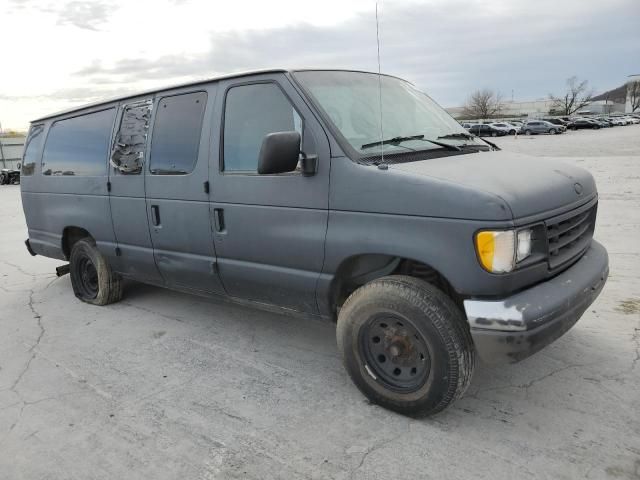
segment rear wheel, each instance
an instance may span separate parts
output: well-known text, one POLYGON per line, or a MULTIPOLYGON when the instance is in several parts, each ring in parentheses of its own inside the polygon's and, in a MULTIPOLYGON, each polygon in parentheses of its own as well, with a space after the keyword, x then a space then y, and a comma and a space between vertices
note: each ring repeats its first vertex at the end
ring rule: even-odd
POLYGON ((120 277, 112 271, 105 258, 97 249, 92 239, 85 238, 78 241, 73 245, 70 257, 70 272, 72 287, 77 298, 87 303, 98 305, 105 305, 119 301, 122 297, 122 285, 120 277))
POLYGON ((475 351, 463 314, 448 296, 433 286, 421 280, 406 276, 388 276, 373 281, 358 289, 348 298, 339 314, 337 329, 337 339, 346 370, 360 391, 374 403, 401 413, 411 415, 429 415, 441 411, 461 396, 469 385, 475 364, 475 351))

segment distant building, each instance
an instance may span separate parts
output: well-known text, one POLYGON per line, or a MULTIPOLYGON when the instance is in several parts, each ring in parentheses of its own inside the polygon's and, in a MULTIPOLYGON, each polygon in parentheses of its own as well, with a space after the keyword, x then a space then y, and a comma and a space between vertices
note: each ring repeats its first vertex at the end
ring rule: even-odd
POLYGON ((0 168, 16 169, 19 162, 21 162, 22 155, 26 138, 22 135, 16 136, 6 136, 0 135, 0 168))
POLYGON ((577 115, 593 115, 600 114, 623 113, 625 110, 625 105, 623 102, 619 102, 608 100, 594 100, 584 107, 576 112, 577 115))
MULTIPOLYGON (((593 101, 575 113, 577 115, 598 115, 616 113, 628 113, 632 112, 630 91, 632 83, 636 82, 640 82, 640 74, 629 75, 627 82, 619 87, 613 89, 593 97, 593 101)), ((554 106, 554 101, 547 98, 530 101, 502 101, 502 109, 497 117, 506 119, 519 117, 528 118, 537 118, 544 117, 549 115, 554 106)), ((464 118, 464 106, 458 107, 445 108, 456 119, 464 118)), ((478 120, 489 120, 487 119, 475 119, 478 120)))
MULTIPOLYGON (((502 108, 499 116, 505 118, 514 117, 536 118, 549 115, 549 111, 553 106, 553 101, 549 99, 537 99, 539 100, 527 101, 502 101, 502 108)), ((464 114, 464 107, 453 107, 445 109, 455 118, 461 118, 464 114)))

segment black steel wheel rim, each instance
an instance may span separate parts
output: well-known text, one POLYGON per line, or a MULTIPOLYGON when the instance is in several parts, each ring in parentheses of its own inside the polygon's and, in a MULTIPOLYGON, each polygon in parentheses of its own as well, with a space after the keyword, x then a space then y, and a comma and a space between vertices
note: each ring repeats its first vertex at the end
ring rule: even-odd
POLYGON ((372 378, 390 390, 402 393, 410 393, 416 391, 422 387, 428 378, 431 368, 431 359, 427 342, 412 322, 407 319, 391 314, 386 314, 374 317, 368 320, 362 327, 359 334, 359 346, 367 372, 372 378))
POLYGON ((80 279, 80 287, 82 294, 85 298, 95 298, 98 293, 98 276, 97 271, 92 261, 87 257, 82 257, 78 263, 78 272, 80 279))

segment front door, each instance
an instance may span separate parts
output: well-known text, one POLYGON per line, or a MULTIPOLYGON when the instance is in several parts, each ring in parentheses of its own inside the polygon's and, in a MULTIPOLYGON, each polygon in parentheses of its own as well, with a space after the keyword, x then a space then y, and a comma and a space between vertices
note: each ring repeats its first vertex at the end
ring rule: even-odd
POLYGON ((218 158, 213 158, 211 175, 213 201, 214 237, 220 276, 229 295, 310 312, 317 312, 315 289, 324 261, 324 243, 327 226, 330 155, 326 134, 285 74, 265 74, 247 79, 232 79, 221 82, 216 114, 219 125, 214 127, 213 150, 218 158), (308 155, 319 155, 316 175, 304 176, 301 171, 272 175, 259 175, 256 170, 259 152, 264 136, 272 131, 301 131, 303 140, 301 149, 308 155))
POLYGON ((166 284, 172 287, 210 293, 224 293, 216 269, 211 220, 209 209, 209 134, 211 126, 211 112, 215 101, 216 85, 202 87, 170 91, 158 95, 155 105, 149 150, 149 161, 145 173, 146 206, 152 245, 156 264, 166 284))

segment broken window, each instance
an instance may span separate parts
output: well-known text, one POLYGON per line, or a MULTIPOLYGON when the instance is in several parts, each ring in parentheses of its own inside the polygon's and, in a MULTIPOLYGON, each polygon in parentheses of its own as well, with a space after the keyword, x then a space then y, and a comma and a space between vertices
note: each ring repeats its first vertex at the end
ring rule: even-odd
POLYGON ((143 163, 152 106, 152 100, 134 103, 124 106, 120 127, 115 140, 111 155, 110 162, 113 166, 121 172, 127 174, 139 174, 142 170, 143 163))

